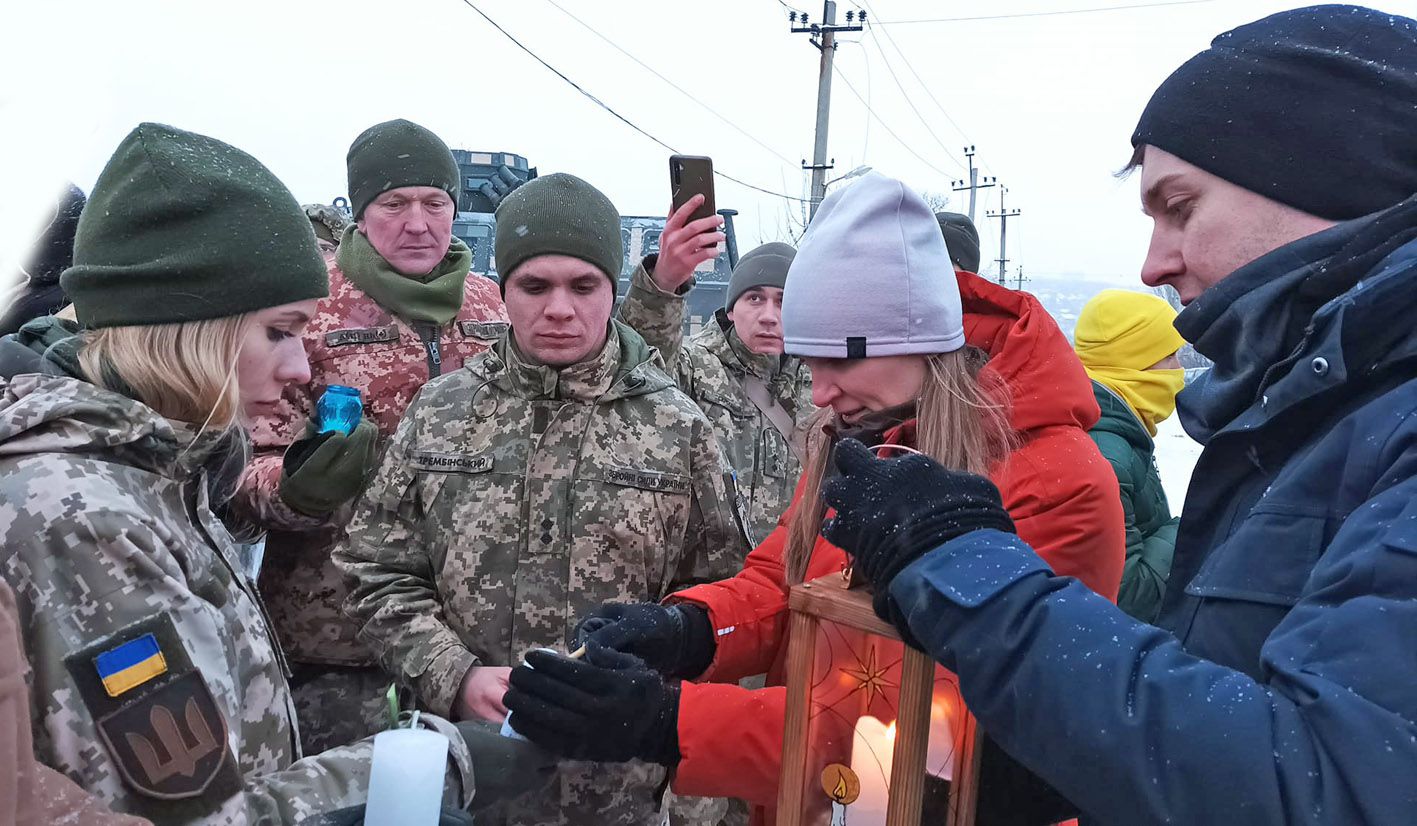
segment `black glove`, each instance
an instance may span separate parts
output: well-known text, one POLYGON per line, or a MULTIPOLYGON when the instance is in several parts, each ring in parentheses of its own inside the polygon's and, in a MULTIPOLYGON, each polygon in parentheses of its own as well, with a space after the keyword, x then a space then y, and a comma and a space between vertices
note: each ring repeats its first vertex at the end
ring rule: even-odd
POLYGON ((368 478, 378 466, 378 432, 374 422, 362 418, 359 425, 348 435, 338 432, 316 433, 314 426, 308 427, 303 437, 289 446, 284 455, 282 477, 280 483, 280 497, 292 508, 307 515, 324 516, 361 494, 368 478))
POLYGON ((558 654, 535 650, 527 653, 525 665, 513 669, 510 679, 511 687, 502 701, 511 712, 510 725, 529 739, 566 758, 606 762, 623 762, 638 759, 670 766, 680 760, 677 733, 679 689, 635 657, 606 648, 590 640, 583 660, 572 660, 558 654))
POLYGON ((697 605, 681 604, 668 606, 652 603, 605 603, 581 621, 576 630, 577 645, 582 645, 592 640, 604 647, 636 656, 668 678, 691 679, 703 673, 711 663, 716 649, 716 640, 706 610, 697 605))
POLYGON ((541 789, 555 773, 557 761, 554 756, 536 744, 500 735, 500 726, 482 721, 466 721, 455 724, 471 752, 473 764, 473 799, 469 810, 477 811, 499 802, 512 799, 541 789))
MULTIPOLYGON (((315 816, 299 821, 300 826, 360 826, 364 823, 366 806, 358 805, 315 816)), ((473 826, 474 821, 471 815, 458 809, 445 808, 440 811, 439 826, 473 826)))
POLYGON ((860 442, 847 438, 836 445, 835 461, 839 474, 822 485, 822 498, 837 513, 824 524, 822 536, 852 556, 854 566, 873 587, 875 613, 907 635, 909 630, 889 599, 889 586, 896 575, 916 559, 954 538, 982 528, 1015 532, 1013 521, 1003 506, 999 491, 987 478, 946 468, 926 456, 914 454, 900 458, 878 459, 860 442))

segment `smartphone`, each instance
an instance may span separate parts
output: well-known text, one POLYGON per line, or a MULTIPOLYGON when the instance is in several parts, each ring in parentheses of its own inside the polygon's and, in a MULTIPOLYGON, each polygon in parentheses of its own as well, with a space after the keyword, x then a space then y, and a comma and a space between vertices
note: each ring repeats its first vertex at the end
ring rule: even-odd
POLYGON ((672 197, 672 212, 676 211, 697 194, 702 194, 705 198, 704 203, 690 215, 690 221, 716 216, 712 160, 705 156, 672 155, 669 160, 672 197))

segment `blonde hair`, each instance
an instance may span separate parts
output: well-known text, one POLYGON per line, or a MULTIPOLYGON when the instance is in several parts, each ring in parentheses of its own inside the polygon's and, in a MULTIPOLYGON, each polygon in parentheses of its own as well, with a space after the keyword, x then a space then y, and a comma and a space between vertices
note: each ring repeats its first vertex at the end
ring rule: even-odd
MULTIPOLYGON (((947 467, 987 476, 1016 446, 1016 437, 1009 420, 1011 403, 1009 389, 1000 376, 987 367, 987 355, 977 348, 967 347, 950 353, 932 354, 926 357, 927 374, 916 406, 916 434, 914 447, 947 467)), ((788 584, 802 582, 827 509, 819 493, 832 454, 834 414, 829 408, 820 411, 808 426, 807 459, 804 465, 802 494, 789 520, 785 559, 788 584)))
POLYGON ((78 357, 81 368, 92 383, 109 390, 128 395, 152 408, 163 417, 227 431, 240 425, 241 401, 235 372, 250 316, 243 315, 181 323, 103 328, 87 332, 78 357))

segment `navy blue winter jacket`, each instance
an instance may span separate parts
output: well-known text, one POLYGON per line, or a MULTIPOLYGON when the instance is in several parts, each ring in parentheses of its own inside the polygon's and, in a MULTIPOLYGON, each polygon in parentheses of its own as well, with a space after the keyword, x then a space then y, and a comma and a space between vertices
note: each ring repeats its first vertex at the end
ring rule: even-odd
POLYGON ((1180 412, 1187 431, 1205 445, 1187 496, 1172 575, 1157 627, 1141 624, 1071 579, 1054 576, 1026 544, 1013 535, 985 530, 956 539, 916 561, 894 580, 890 589, 917 639, 959 676, 965 700, 987 731, 1010 753, 1102 824, 1417 824, 1417 309, 1417 203, 1408 203, 1292 243, 1244 267, 1194 301, 1176 325, 1216 365, 1206 379, 1180 395, 1180 412))

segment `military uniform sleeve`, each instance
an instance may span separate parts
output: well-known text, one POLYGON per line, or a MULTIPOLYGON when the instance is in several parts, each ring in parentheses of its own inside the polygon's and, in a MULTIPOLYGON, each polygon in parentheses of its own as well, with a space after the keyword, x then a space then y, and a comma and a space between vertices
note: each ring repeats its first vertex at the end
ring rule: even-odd
MULTIPOLYGON (((657 256, 648 256, 634 271, 627 296, 617 311, 618 319, 635 329, 648 344, 658 349, 668 372, 677 373, 681 349, 684 343, 683 328, 686 307, 684 296, 687 292, 669 293, 662 290, 654 282, 651 275, 657 256)), ((680 386, 687 392, 689 388, 680 386)), ((692 286, 692 280, 686 287, 692 286)))
MULTIPOLYGON (((316 812, 362 802, 367 792, 368 754, 342 750, 289 766, 296 749, 272 641, 249 637, 264 627, 235 624, 229 612, 245 598, 229 568, 218 558, 179 557, 165 544, 172 528, 120 510, 90 509, 53 523, 7 561, 5 574, 20 594, 34 670, 32 715, 36 758, 69 776, 114 808, 167 824, 208 824, 238 822, 294 823, 316 812), (266 656, 264 665, 242 666, 266 656)), ((252 622, 259 623, 253 602, 246 602, 252 622)))
POLYGON ((691 470, 693 491, 690 518, 680 560, 667 594, 700 583, 713 582, 730 577, 740 569, 749 550, 744 513, 739 500, 732 470, 707 420, 700 417, 695 420, 691 460, 691 470))
POLYGON ((415 443, 420 402, 417 397, 406 413, 350 525, 348 541, 335 550, 334 560, 351 585, 345 611, 360 623, 360 638, 370 646, 386 670, 412 684, 420 700, 436 714, 448 715, 465 674, 479 661, 446 623, 430 557, 422 542, 423 507, 418 497, 416 474, 408 467, 407 458, 415 443))
POLYGON ((323 517, 313 517, 294 510, 282 500, 279 492, 285 450, 302 435, 307 422, 313 418, 315 405, 308 386, 287 386, 277 412, 260 418, 250 428, 254 454, 243 476, 241 485, 231 504, 234 515, 243 522, 260 528, 291 531, 310 531, 334 523, 338 513, 323 517))

